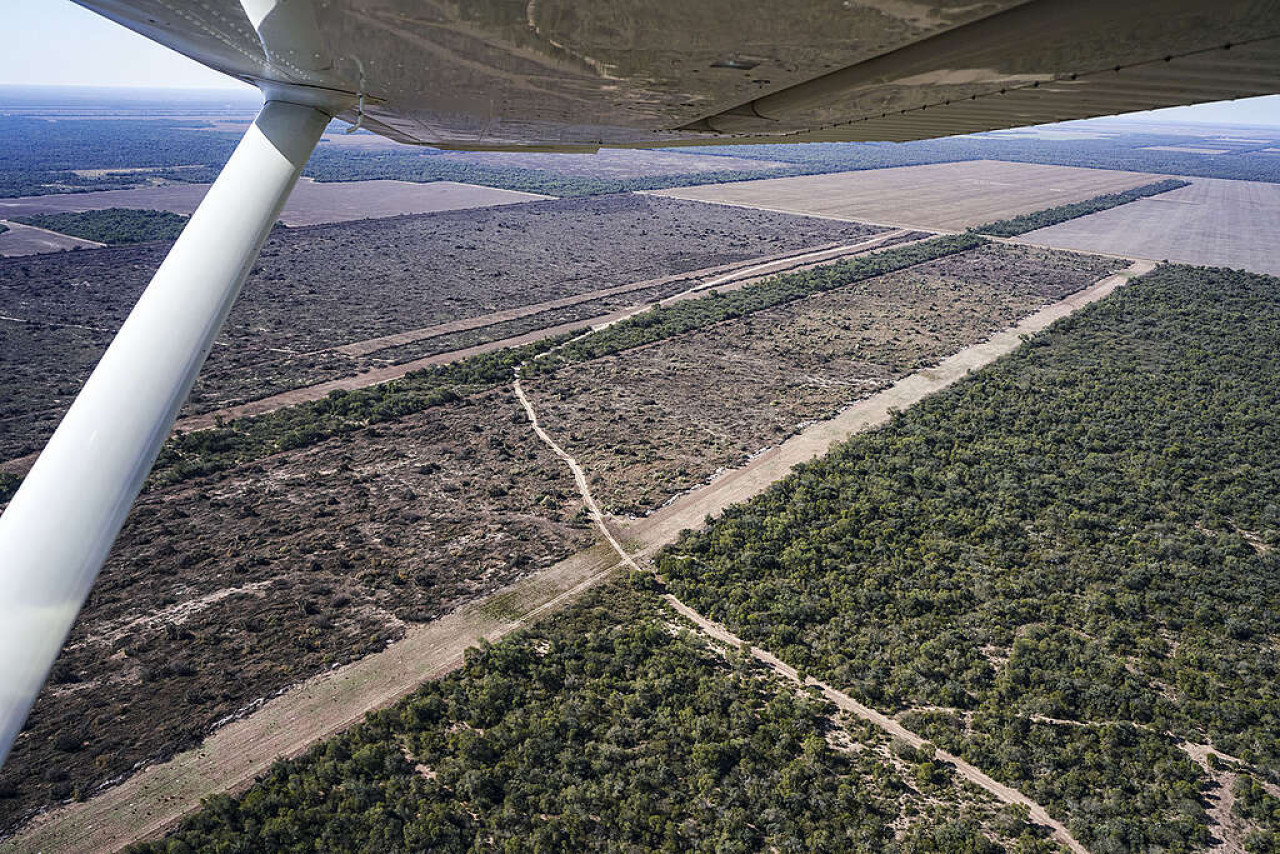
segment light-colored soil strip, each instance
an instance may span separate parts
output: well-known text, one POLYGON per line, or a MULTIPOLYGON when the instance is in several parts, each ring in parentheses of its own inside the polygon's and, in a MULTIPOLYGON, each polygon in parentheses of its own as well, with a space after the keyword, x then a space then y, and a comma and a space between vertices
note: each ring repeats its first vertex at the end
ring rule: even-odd
MULTIPOLYGON (((0 852, 108 852, 159 834, 198 807, 201 797, 245 788, 277 758, 298 755, 313 743, 360 720, 365 712, 389 705, 428 679, 441 677, 461 665, 463 651, 485 639, 493 641, 573 599, 623 565, 613 547, 600 544, 428 624, 410 626, 404 638, 380 652, 308 680, 265 704, 261 709, 216 731, 200 746, 144 770, 82 803, 69 804, 38 817, 18 835, 0 844, 0 852)), ((634 561, 674 541, 682 530, 701 526, 705 518, 761 492, 796 466, 826 452, 833 443, 886 422, 892 409, 903 409, 1018 347, 1022 335, 1038 331, 1087 304, 1105 297, 1129 277, 1147 272, 1155 266, 1142 261, 1032 315, 1008 329, 847 408, 835 418, 815 424, 743 466, 686 495, 650 516, 622 526, 618 539, 627 543, 634 561)))
POLYGON ((740 275, 777 264, 776 272, 787 268, 787 262, 825 255, 832 257, 857 249, 864 249, 902 233, 897 231, 879 235, 855 245, 829 244, 799 253, 789 252, 611 287, 535 304, 505 310, 337 346, 329 349, 346 355, 359 356, 448 334, 477 329, 617 295, 651 288, 674 282, 724 274, 723 281, 729 281, 740 275), (754 264, 749 270, 741 269, 754 264))
MULTIPOLYGON (((750 654, 773 671, 798 685, 818 687, 825 697, 839 708, 875 725, 892 736, 908 743, 914 748, 920 748, 926 741, 890 717, 862 704, 824 682, 811 678, 801 680, 796 670, 764 650, 750 646, 750 654)), ((1087 849, 1072 837, 1063 824, 1052 818, 1042 806, 1015 789, 997 781, 966 761, 938 748, 936 756, 954 767, 958 775, 988 792, 1003 803, 1024 805, 1033 822, 1050 828, 1054 839, 1078 854, 1088 854, 1087 849)), ((747 648, 743 641, 723 626, 704 617, 671 594, 662 596, 667 604, 695 625, 702 633, 715 640, 737 648, 747 648)))

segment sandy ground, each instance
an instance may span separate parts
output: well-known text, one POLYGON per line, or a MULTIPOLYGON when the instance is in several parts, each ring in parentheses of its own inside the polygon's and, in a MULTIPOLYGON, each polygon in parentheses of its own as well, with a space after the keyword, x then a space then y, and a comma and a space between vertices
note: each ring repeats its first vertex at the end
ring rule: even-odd
POLYGON ((968 161, 669 189, 654 194, 693 200, 750 207, 774 211, 852 219, 873 224, 941 230, 957 230, 1137 186, 1167 177, 1119 171, 996 161, 968 161))
POLYGON ((1280 214, 1280 184, 1201 178, 1188 178, 1190 186, 1021 235, 1019 242, 1064 249, 1131 255, 1202 265, 1237 267, 1264 274, 1280 275, 1280 252, 1275 243, 1280 214))
MULTIPOLYGON (((542 195, 450 182, 417 183, 385 180, 333 183, 319 183, 304 178, 296 186, 280 217, 287 226, 299 226, 512 204, 549 198, 542 195)), ((185 215, 193 212, 209 188, 209 184, 174 184, 158 187, 0 199, 0 217, 59 212, 75 212, 115 207, 164 210, 185 215)))
POLYGON ((104 244, 66 235, 44 229, 4 220, 0 220, 3 225, 7 226, 8 230, 0 234, 0 257, 14 257, 64 251, 79 248, 101 248, 104 244))
MULTIPOLYGON (((153 837, 197 807, 202 796, 244 788, 278 757, 298 755, 315 741, 351 725, 367 711, 387 705, 413 690, 420 682, 446 674, 461 664, 463 650, 483 639, 494 640, 565 603, 605 578, 622 563, 612 548, 603 543, 434 622, 410 628, 405 638, 381 652, 309 680, 265 704, 261 709, 215 732, 199 747, 144 770, 86 802, 72 804, 39 817, 21 834, 0 845, 0 852, 67 851, 113 851, 133 841, 153 837)), ((632 556, 647 556, 731 504, 755 496, 799 464, 826 452, 832 444, 888 421, 891 409, 902 409, 1018 347, 1022 336, 1037 331, 1108 294, 1132 276, 1148 272, 1154 265, 1137 261, 1124 273, 1112 276, 1039 311, 1010 328, 853 405, 831 420, 818 423, 747 464, 685 495, 657 513, 628 525, 612 526, 632 556)))

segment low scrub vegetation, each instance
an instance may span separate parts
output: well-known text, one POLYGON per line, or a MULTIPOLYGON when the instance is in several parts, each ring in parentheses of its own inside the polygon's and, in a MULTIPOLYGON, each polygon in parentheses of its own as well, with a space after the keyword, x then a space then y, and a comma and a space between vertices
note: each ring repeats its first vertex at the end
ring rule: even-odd
POLYGON ((1063 205, 979 226, 970 231, 999 237, 1012 237, 1126 204, 1148 197, 1189 186, 1190 182, 1176 179, 1167 179, 1116 193, 1105 194, 1080 202, 1063 205))
POLYGON ((901 768, 874 730, 859 725, 837 735, 829 702, 779 683, 739 651, 720 653, 674 623, 655 598, 615 583, 570 611, 493 646, 469 650, 463 671, 422 687, 416 694, 293 761, 279 761, 244 797, 215 796, 166 840, 134 846, 131 854, 169 854, 196 850, 665 851, 1001 851, 1022 837, 1019 852, 1054 851, 1015 811, 1000 810, 971 790, 953 786, 945 769, 925 759, 901 768))
POLYGON ((123 208, 108 209, 74 212, 39 214, 15 218, 17 222, 109 245, 122 245, 156 241, 171 241, 178 237, 189 218, 166 211, 123 208))
POLYGON ((907 725, 1047 804, 1091 851, 1194 850, 1209 842, 1199 768, 1176 747, 1184 738, 1232 753, 1270 780, 1280 779, 1280 676, 1273 643, 1280 630, 1280 391, 1274 354, 1280 346, 1280 279, 1227 270, 1167 265, 1032 339, 1015 354, 902 414, 881 431, 855 438, 661 555, 659 568, 679 597, 788 661, 887 711, 910 711, 907 725))
POLYGON ((804 272, 780 275, 728 295, 706 297, 651 311, 576 341, 551 357, 536 359, 573 339, 571 334, 548 338, 522 347, 504 349, 409 374, 401 379, 350 392, 336 392, 321 400, 284 408, 261 416, 239 419, 221 427, 173 437, 163 450, 152 472, 151 485, 166 485, 276 453, 305 447, 339 434, 407 415, 511 381, 515 367, 526 362, 534 372, 545 372, 563 364, 597 358, 844 285, 981 245, 982 238, 967 235, 946 237, 804 272))
POLYGON ((941 237, 904 247, 769 278, 757 284, 724 294, 712 292, 709 296, 654 309, 627 319, 598 332, 574 341, 550 356, 539 359, 528 367, 531 374, 550 371, 563 364, 590 360, 668 338, 861 281, 974 248, 984 243, 984 239, 971 235, 941 237))

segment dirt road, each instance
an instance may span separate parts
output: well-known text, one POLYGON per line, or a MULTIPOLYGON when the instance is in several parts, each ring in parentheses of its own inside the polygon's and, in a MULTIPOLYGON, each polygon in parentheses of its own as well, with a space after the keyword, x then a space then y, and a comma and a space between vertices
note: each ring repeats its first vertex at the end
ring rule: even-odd
MULTIPOLYGON (((966 761, 943 750, 938 750, 936 754, 939 759, 952 765, 960 776, 990 793, 1001 802, 1008 804, 1020 804, 1027 807, 1032 822, 1051 828, 1054 839, 1078 854, 1088 854, 1087 849, 1074 839, 1063 825, 1051 817, 1043 807, 1014 788, 1000 783, 966 761)), ((872 723, 892 736, 918 748, 927 741, 891 718, 858 702, 849 696, 816 679, 801 680, 796 670, 766 651, 751 646, 752 656, 783 677, 797 684, 818 687, 826 697, 840 709, 872 723)), ((743 641, 721 625, 705 618, 671 594, 662 596, 668 605, 691 622, 706 636, 735 648, 743 648, 743 641)))
MULTIPOLYGON (((411 627, 404 638, 380 652, 302 683, 210 736, 201 746, 148 769, 82 803, 71 804, 38 818, 18 836, 0 844, 0 852, 112 851, 138 840, 155 836, 197 807, 202 796, 244 788, 277 757, 298 755, 315 741, 349 726, 368 711, 390 704, 427 679, 438 678, 460 665, 464 649, 484 639, 494 640, 565 603, 610 575, 622 563, 612 545, 600 544, 434 622, 411 627)), ((835 418, 814 425, 745 465, 687 494, 650 516, 624 525, 609 540, 626 542, 633 557, 647 556, 731 504, 752 497, 789 472, 794 465, 825 453, 831 444, 887 421, 890 409, 902 409, 1018 347, 1021 335, 1040 330, 1083 306, 1104 297, 1131 276, 1146 272, 1154 266, 1142 261, 1032 315, 1008 329, 847 408, 835 418)))

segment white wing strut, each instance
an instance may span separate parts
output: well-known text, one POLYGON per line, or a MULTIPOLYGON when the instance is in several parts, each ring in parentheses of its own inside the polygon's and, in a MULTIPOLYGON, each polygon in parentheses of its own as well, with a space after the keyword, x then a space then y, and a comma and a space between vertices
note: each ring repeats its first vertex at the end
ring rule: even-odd
POLYGON ((265 239, 331 116, 316 107, 268 100, 153 279, 0 519, 0 765, 5 759, 185 399, 265 239))

